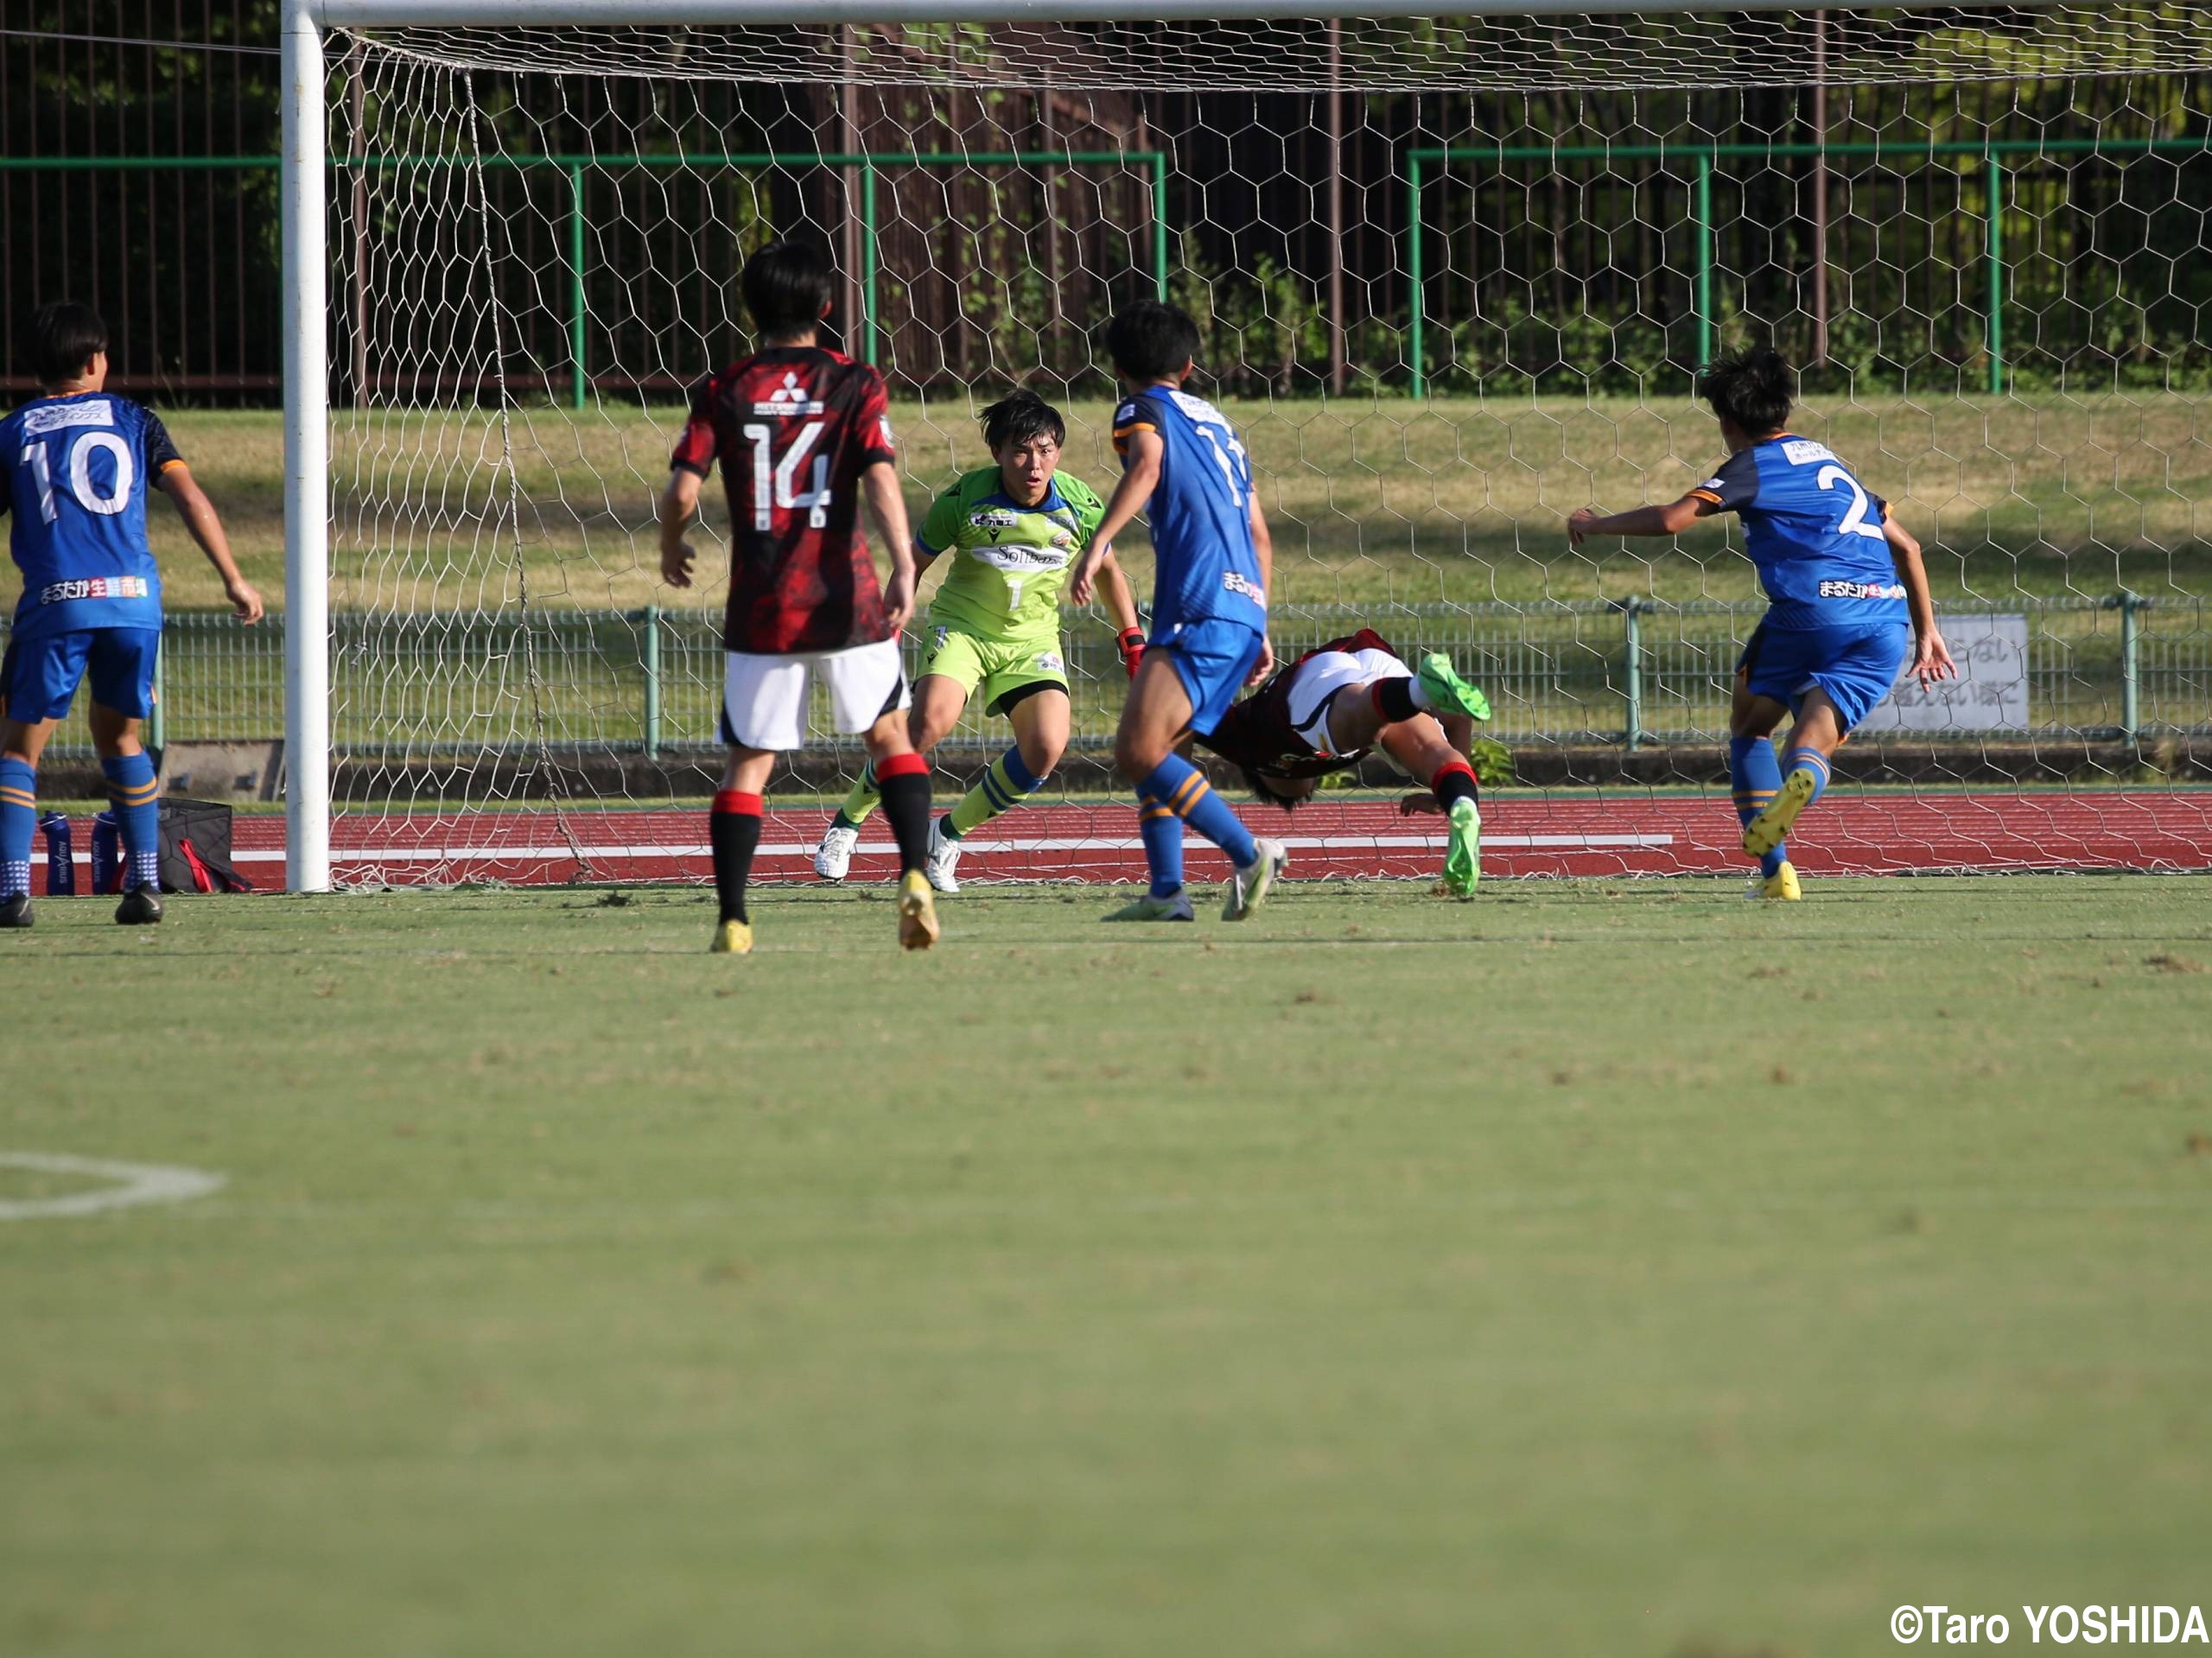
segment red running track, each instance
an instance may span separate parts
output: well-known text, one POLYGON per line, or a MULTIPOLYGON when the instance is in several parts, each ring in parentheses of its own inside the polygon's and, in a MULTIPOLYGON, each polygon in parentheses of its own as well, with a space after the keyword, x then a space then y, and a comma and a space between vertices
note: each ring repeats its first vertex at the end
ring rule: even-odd
MULTIPOLYGON (((2136 790, 2039 793, 1840 794, 1808 813, 1791 852, 1802 873, 1869 874, 1958 869, 2212 869, 2212 791, 2136 790)), ((708 880, 711 871, 701 810, 554 811, 531 808, 440 815, 426 812, 341 815, 334 827, 334 873, 338 884, 708 880)), ((1726 797, 1576 791, 1548 795, 1503 791, 1485 801, 1484 873, 1496 877, 1738 873, 1745 868, 1726 797)), ((1128 881, 1145 869, 1132 808, 1101 804, 1018 809, 977 834, 959 866, 963 879, 1128 881)), ((1324 800, 1288 816, 1267 807, 1240 807, 1247 825, 1287 842, 1294 878, 1427 877, 1441 868, 1439 820, 1401 817, 1390 802, 1324 800)), ((809 859, 830 813, 814 808, 770 811, 755 870, 760 879, 813 880, 809 859)), ((281 886, 284 835, 279 818, 239 817, 233 841, 241 869, 265 886, 281 886)), ((886 879, 896 870, 889 836, 879 815, 868 829, 852 867, 855 879, 886 879)), ((1193 835, 1188 857, 1194 879, 1219 879, 1226 861, 1193 835)))

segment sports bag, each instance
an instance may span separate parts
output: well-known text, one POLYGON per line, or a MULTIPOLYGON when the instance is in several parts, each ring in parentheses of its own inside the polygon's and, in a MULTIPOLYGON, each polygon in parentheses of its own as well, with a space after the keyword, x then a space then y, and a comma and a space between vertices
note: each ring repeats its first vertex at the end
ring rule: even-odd
POLYGON ((160 884, 162 891, 178 893, 228 893, 253 891, 253 883, 232 866, 232 809, 226 804, 181 798, 163 798, 160 803, 160 884))

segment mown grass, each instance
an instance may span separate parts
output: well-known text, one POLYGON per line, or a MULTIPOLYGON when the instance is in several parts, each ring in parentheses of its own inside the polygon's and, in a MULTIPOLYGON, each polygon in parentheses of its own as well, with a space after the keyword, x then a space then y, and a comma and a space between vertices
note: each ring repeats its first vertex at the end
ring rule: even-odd
POLYGON ((15 1016, 0 1148, 192 1166, 228 1177, 219 1194, 170 1208, 0 1225, 0 1650, 45 1658, 153 1655, 933 1654, 1875 1654, 1899 1603, 2007 1611, 2029 1603, 2197 1604, 2212 1489, 2202 1402, 2212 1379, 2212 883, 2190 879, 1815 881, 1802 906, 1746 906, 1730 881, 1496 884, 1465 907, 1403 887, 1290 887, 1253 923, 1123 932, 1088 892, 997 889, 949 900, 942 948, 902 958, 881 893, 766 893, 753 958, 703 956, 709 911, 695 891, 181 900, 158 932, 118 931, 92 899, 44 903, 36 931, 2 936, 15 1016))

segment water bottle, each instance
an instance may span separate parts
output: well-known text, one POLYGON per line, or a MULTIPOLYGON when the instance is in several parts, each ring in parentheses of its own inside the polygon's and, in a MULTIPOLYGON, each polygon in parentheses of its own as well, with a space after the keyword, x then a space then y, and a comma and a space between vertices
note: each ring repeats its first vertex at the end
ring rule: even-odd
POLYGON ((41 820, 40 827, 45 838, 48 857, 47 891, 49 896, 69 896, 76 893, 71 824, 67 816, 53 811, 41 820))
POLYGON ((91 889, 94 894, 108 894, 117 890, 121 866, 119 824, 113 810, 102 810, 93 819, 90 857, 91 889))

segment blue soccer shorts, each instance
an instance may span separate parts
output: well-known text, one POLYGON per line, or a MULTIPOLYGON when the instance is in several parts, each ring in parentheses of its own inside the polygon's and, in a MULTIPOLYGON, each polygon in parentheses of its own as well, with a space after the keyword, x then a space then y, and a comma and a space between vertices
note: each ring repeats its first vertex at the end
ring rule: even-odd
POLYGON ((5 696, 7 718, 28 724, 68 715, 76 689, 89 676, 93 702, 129 716, 144 720, 152 713, 154 677, 162 632, 154 628, 101 628, 59 632, 41 638, 11 638, 0 667, 0 694, 5 696))
POLYGON ((1192 705, 1192 730, 1201 736, 1211 734, 1228 712, 1260 656, 1264 635, 1243 623, 1227 619, 1214 618, 1176 625, 1147 641, 1147 651, 1164 653, 1176 671, 1192 705))
POLYGON ((1827 694, 1847 732, 1861 721, 1890 692, 1906 660, 1911 638, 1910 626, 1901 623, 1801 630, 1778 630, 1763 621, 1745 645, 1738 665, 1751 694, 1786 703, 1794 715, 1801 713, 1803 696, 1816 688, 1827 694))

